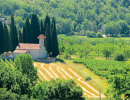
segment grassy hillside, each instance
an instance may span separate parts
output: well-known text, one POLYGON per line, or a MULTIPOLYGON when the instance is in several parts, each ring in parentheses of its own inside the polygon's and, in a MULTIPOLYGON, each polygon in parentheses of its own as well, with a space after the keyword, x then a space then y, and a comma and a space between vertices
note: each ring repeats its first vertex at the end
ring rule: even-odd
POLYGON ((56 19, 57 21, 57 32, 60 34, 68 34, 66 35, 78 34, 82 35, 91 34, 95 35, 100 28, 101 30, 101 28, 103 24, 107 24, 106 26, 108 29, 107 33, 111 34, 111 33, 115 32, 117 34, 121 32, 121 34, 127 34, 127 36, 129 32, 125 30, 127 30, 129 29, 130 21, 130 10, 129 5, 130 1, 126 0, 18 0, 0 0, 0 18, 3 17, 4 17, 8 20, 10 20, 10 17, 11 13, 14 13, 15 17, 15 21, 18 29, 22 28, 23 25, 26 18, 27 17, 31 18, 31 14, 34 13, 38 14, 39 19, 44 19, 47 13, 52 19, 53 15, 56 19), (116 26, 112 32, 110 32, 110 25, 112 25, 116 26), (122 22, 125 26, 126 27, 119 26, 119 24, 117 24, 120 23, 122 26, 122 22), (115 22, 119 22, 117 23, 115 23, 115 22), (118 32, 117 30, 118 28, 118 32))

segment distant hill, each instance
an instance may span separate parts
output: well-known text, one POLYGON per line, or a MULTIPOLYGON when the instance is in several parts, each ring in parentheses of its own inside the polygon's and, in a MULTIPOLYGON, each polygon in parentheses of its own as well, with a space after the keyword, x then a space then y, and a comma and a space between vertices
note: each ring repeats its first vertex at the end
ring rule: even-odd
MULTIPOLYGON (((40 20, 45 18, 46 14, 47 14, 51 17, 49 18, 55 17, 57 21, 57 30, 58 34, 63 34, 72 35, 80 32, 83 35, 85 35, 89 33, 89 31, 93 31, 93 32, 97 33, 97 31, 101 29, 102 25, 105 24, 109 23, 110 26, 111 24, 111 22, 117 22, 121 23, 120 21, 124 20, 123 24, 125 24, 128 30, 130 23, 130 9, 129 4, 130 6, 130 1, 128 0, 18 0, 0 0, 0 18, 6 18, 8 22, 9 20, 10 22, 10 16, 12 12, 15 16, 15 23, 17 24, 17 28, 20 29, 21 29, 24 23, 27 16, 30 18, 31 18, 31 14, 35 13, 39 15, 38 16, 40 20)), ((117 34, 121 33, 122 34, 127 34, 130 32, 125 32, 121 30, 117 31, 112 31, 112 33, 117 34)), ((113 30, 109 28, 107 32, 107 33, 111 34, 110 30, 113 30)), ((121 29, 125 30, 127 29, 121 26, 121 29)), ((117 24, 114 24, 114 26, 117 26, 117 24)))

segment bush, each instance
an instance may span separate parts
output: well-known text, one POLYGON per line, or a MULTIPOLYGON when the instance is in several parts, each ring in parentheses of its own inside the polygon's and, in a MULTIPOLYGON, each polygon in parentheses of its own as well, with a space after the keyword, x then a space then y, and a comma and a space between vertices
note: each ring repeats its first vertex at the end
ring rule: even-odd
POLYGON ((114 58, 115 60, 120 61, 125 61, 126 59, 126 57, 124 53, 117 53, 114 58))
POLYGON ((91 80, 91 77, 87 77, 86 76, 85 81, 87 81, 91 80))
POLYGON ((71 57, 69 53, 67 52, 64 53, 64 58, 66 59, 70 59, 71 57))
POLYGON ((97 37, 102 38, 103 38, 103 36, 101 32, 98 32, 97 35, 97 37))
POLYGON ((96 37, 96 33, 92 31, 86 31, 87 37, 96 37))

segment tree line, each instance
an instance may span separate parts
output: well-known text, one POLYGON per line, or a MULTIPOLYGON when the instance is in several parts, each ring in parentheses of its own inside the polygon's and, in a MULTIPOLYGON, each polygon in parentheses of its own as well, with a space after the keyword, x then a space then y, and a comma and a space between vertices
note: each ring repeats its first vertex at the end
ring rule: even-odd
POLYGON ((50 15, 50 18, 55 17, 57 20, 57 24, 56 22, 57 28, 57 33, 60 34, 75 35, 73 34, 80 35, 86 35, 94 37, 97 35, 98 30, 100 30, 105 24, 105 30, 107 31, 100 31, 104 34, 107 34, 111 36, 125 35, 129 35, 129 30, 130 20, 130 9, 129 4, 130 4, 129 0, 64 0, 66 1, 58 0, 23 0, 19 1, 15 0, 1 0, 0 3, 0 17, 6 18, 8 22, 11 19, 7 16, 10 16, 12 12, 13 13, 15 18, 16 25, 18 29, 21 29, 24 24, 25 20, 28 16, 30 20, 33 13, 35 13, 38 15, 39 19, 44 19, 47 13, 48 14, 50 15), (113 26, 115 27, 111 27, 111 23, 113 26), (120 26, 119 24, 115 23, 120 23, 120 26), (119 27, 119 31, 117 30, 119 27))
POLYGON ((39 42, 40 41, 36 38, 41 34, 44 34, 46 36, 45 43, 45 47, 47 51, 48 54, 52 54, 53 57, 56 57, 59 53, 58 45, 57 34, 56 25, 56 21, 54 17, 52 18, 52 22, 50 22, 50 18, 47 14, 46 16, 44 24, 43 23, 42 19, 39 25, 39 20, 36 14, 32 14, 31 20, 31 22, 27 16, 24 26, 23 24, 23 28, 22 33, 20 29, 17 34, 17 30, 16 25, 14 21, 14 17, 12 13, 11 18, 10 32, 8 32, 8 28, 5 24, 5 22, 3 27, 1 20, 0 23, 0 45, 2 49, 1 48, 0 54, 4 53, 2 52, 7 52, 11 51, 13 52, 18 44, 19 43, 31 43, 38 44, 39 42))

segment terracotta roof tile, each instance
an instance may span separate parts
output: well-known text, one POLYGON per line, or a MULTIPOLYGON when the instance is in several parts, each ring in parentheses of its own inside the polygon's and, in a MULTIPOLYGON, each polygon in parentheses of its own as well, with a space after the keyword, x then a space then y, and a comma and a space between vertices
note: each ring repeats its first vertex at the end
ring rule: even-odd
POLYGON ((12 53, 26 53, 28 51, 26 50, 16 50, 12 53))
POLYGON ((19 43, 19 44, 16 48, 16 50, 23 50, 34 49, 32 50, 36 49, 40 49, 40 48, 39 44, 31 44, 23 43, 19 43))
POLYGON ((37 37, 38 39, 42 39, 47 38, 42 34, 37 37))

